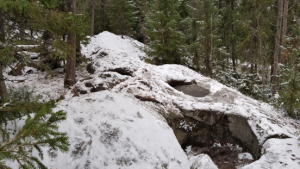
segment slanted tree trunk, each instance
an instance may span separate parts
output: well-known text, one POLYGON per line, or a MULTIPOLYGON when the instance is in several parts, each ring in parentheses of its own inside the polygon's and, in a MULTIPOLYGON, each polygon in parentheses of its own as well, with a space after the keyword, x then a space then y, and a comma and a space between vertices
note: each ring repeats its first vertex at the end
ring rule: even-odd
MULTIPOLYGON (((66 70, 66 72, 64 82, 64 87, 68 88, 76 83, 76 79, 75 75, 76 71, 76 34, 72 31, 68 33, 67 38, 67 42, 71 47, 72 50, 69 53, 67 57, 66 70)), ((68 0, 67 3, 68 12, 70 12, 74 14, 76 13, 76 0, 68 0)))
POLYGON ((94 21, 95 7, 95 0, 92 0, 92 10, 91 23, 91 34, 89 35, 93 36, 94 34, 94 21))
POLYGON ((283 11, 283 0, 278 0, 278 14, 277 27, 277 31, 276 36, 275 43, 274 60, 273 58, 274 62, 273 74, 272 83, 272 95, 274 96, 276 92, 277 86, 277 75, 278 63, 279 47, 281 32, 282 19, 283 11))

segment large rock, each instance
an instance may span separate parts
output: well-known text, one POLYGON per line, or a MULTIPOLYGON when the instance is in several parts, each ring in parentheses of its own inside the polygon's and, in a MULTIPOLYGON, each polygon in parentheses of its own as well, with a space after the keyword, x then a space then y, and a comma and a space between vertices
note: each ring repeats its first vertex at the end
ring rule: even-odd
POLYGON ((296 139, 295 133, 300 125, 296 121, 285 118, 280 114, 271 106, 265 103, 247 97, 235 90, 227 87, 214 80, 203 76, 198 73, 183 66, 177 65, 167 65, 157 66, 144 63, 140 58, 146 58, 145 54, 139 50, 143 45, 128 39, 120 39, 109 33, 105 32, 96 37, 91 41, 91 45, 89 45, 83 50, 86 56, 92 58, 94 63, 102 66, 96 68, 96 72, 100 73, 113 70, 118 73, 127 77, 123 82, 115 86, 111 90, 117 92, 126 92, 141 100, 155 105, 159 111, 168 122, 173 129, 179 143, 183 145, 196 144, 210 145, 215 142, 226 142, 239 144, 245 149, 250 152, 255 159, 259 159, 264 143, 271 138, 278 138, 282 139, 287 138, 296 139), (99 48, 109 52, 110 56, 99 59, 95 56, 90 54, 99 48), (187 85, 193 85, 186 88, 177 90, 177 86, 182 84, 187 85), (201 86, 205 91, 203 95, 196 95, 201 86), (109 37, 113 43, 108 43, 101 39, 109 37), (129 72, 121 71, 125 68, 134 71, 129 72))
POLYGON ((169 169, 190 169, 188 159, 174 135, 172 130, 161 116, 154 111, 143 106, 143 103, 130 96, 107 91, 103 91, 99 93, 92 93, 88 95, 84 95, 67 100, 60 101, 55 111, 62 109, 68 113, 68 119, 60 124, 61 131, 67 132, 70 139, 70 152, 64 153, 46 148, 47 149, 43 149, 45 155, 50 153, 55 155, 51 158, 46 155, 43 161, 49 168, 65 168, 69 169, 80 168, 86 168, 109 169, 115 168, 130 169, 149 169, 166 167, 169 169))

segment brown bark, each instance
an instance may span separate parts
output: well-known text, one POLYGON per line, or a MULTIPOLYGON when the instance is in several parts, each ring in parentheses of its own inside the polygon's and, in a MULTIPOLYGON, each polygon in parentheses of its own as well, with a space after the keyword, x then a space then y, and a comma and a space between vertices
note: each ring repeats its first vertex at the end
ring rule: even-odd
POLYGON ((213 18, 212 5, 213 1, 211 0, 210 4, 211 12, 211 42, 210 40, 211 45, 210 60, 210 76, 212 79, 212 64, 213 50, 213 18))
POLYGON ((95 0, 92 0, 92 10, 91 23, 91 34, 89 35, 93 36, 94 34, 94 20, 95 6, 95 0))
MULTIPOLYGON (((233 70, 236 71, 235 55, 235 44, 234 39, 231 39, 231 52, 232 60, 233 70)), ((231 0, 231 9, 233 13, 234 8, 234 4, 233 0, 231 0)), ((232 33, 234 32, 234 28, 233 23, 231 24, 231 29, 232 33)), ((232 22, 233 22, 233 15, 232 17, 232 22)))
MULTIPOLYGON (((64 83, 64 87, 68 88, 76 83, 76 79, 75 75, 76 71, 76 35, 74 32, 70 31, 68 34, 67 38, 67 42, 71 47, 71 49, 67 57, 66 70, 65 78, 64 83)), ((76 0, 68 0, 67 2, 68 12, 70 12, 74 14, 76 13, 76 0)))
MULTIPOLYGON (((286 47, 285 42, 287 31, 287 24, 288 12, 288 8, 289 0, 285 0, 284 9, 283 17, 283 21, 282 36, 282 46, 286 47)), ((281 54, 281 56, 280 63, 284 64, 284 54, 281 54)))
POLYGON ((281 32, 282 19, 283 11, 283 0, 278 0, 278 13, 277 30, 275 42, 274 60, 273 76, 272 81, 272 95, 274 96, 276 92, 277 86, 277 75, 278 63, 279 47, 281 32))
MULTIPOLYGON (((4 24, 4 20, 3 15, 1 9, 0 12, 0 46, 1 44, 2 43, 5 41, 5 35, 4 24)), ((0 48, 1 47, 2 47, 1 45, 0 48)), ((1 48, 0 49, 1 51, 1 48)))
MULTIPOLYGON (((169 32, 165 31, 161 33, 163 33, 163 44, 165 44, 165 46, 168 42, 168 33, 169 32)), ((165 49, 165 55, 163 63, 165 64, 168 63, 169 55, 169 50, 167 49, 165 49)), ((164 13, 166 18, 168 18, 167 6, 167 2, 168 1, 164 0, 164 13)), ((165 19, 164 22, 163 26, 164 28, 167 24, 167 22, 165 19)))
MULTIPOLYGON (((282 39, 281 43, 284 48, 286 45, 286 41, 287 27, 288 10, 288 8, 289 0, 285 0, 283 13, 283 17, 282 34, 282 39)), ((279 68, 281 76, 278 79, 279 84, 281 84, 281 77, 283 73, 283 69, 282 71, 283 66, 280 66, 279 68)), ((280 63, 283 64, 284 64, 284 52, 281 52, 280 63)), ((279 90, 281 90, 282 85, 279 85, 279 90)))
POLYGON ((192 12, 192 17, 194 20, 194 0, 191 0, 191 5, 193 9, 192 12))
MULTIPOLYGON (((8 99, 9 99, 9 94, 8 94, 5 82, 3 75, 2 68, 2 64, 0 61, 0 92, 1 100, 4 101, 8 99)), ((5 42, 5 35, 4 24, 4 20, 1 9, 0 11, 0 49, 1 51, 3 47, 2 44, 3 43, 5 42)))
POLYGON ((206 7, 208 6, 207 1, 205 1, 205 6, 204 10, 205 14, 205 37, 204 41, 205 51, 205 55, 206 71, 206 76, 208 76, 209 75, 211 70, 210 67, 210 48, 209 50, 210 46, 209 41, 210 41, 209 36, 209 20, 208 12, 206 7))
POLYGON ((9 94, 8 94, 4 78, 2 70, 2 65, 0 62, 0 92, 1 100, 4 101, 8 99, 9 99, 9 94))

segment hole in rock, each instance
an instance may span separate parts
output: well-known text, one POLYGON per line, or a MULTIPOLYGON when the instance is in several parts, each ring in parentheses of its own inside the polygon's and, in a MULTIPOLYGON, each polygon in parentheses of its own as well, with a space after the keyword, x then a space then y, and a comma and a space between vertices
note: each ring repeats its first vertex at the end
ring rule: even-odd
POLYGON ((201 85, 194 82, 188 82, 172 80, 168 82, 170 86, 171 86, 177 90, 183 92, 185 94, 196 97, 203 97, 207 96, 210 92, 208 89, 202 86, 201 85))

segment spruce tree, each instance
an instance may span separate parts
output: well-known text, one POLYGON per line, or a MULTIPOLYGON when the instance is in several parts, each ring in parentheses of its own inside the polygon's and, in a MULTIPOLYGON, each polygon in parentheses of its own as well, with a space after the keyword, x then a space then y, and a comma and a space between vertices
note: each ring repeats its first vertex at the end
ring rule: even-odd
POLYGON ((181 17, 178 11, 180 3, 180 0, 158 0, 152 2, 151 6, 151 10, 148 11, 147 16, 147 28, 146 33, 151 40, 150 45, 150 49, 148 54, 153 57, 153 61, 158 64, 175 63, 181 64, 181 57, 183 56, 182 49, 182 45, 185 39, 184 35, 180 29, 180 22, 181 17))
POLYGON ((123 0, 110 0, 109 3, 109 16, 108 14, 110 21, 110 27, 113 33, 120 35, 123 37, 124 35, 131 36, 133 35, 133 29, 132 29, 134 22, 136 18, 134 9, 134 5, 133 1, 123 0))
POLYGON ((290 66, 285 66, 283 73, 283 78, 284 82, 282 86, 282 88, 279 93, 278 106, 282 108, 287 112, 289 116, 294 117, 294 118, 300 115, 300 99, 299 101, 300 95, 300 75, 299 70, 298 70, 300 65, 299 60, 299 54, 300 48, 297 43, 295 39, 292 41, 288 47, 290 50, 286 52, 285 51, 284 58, 288 56, 288 59, 292 61, 290 66))
POLYGON ((51 109, 55 106, 55 102, 51 101, 46 103, 40 103, 33 101, 29 102, 24 100, 19 100, 17 101, 13 100, 8 103, 1 104, 0 125, 0 135, 1 139, 0 150, 0 168, 10 168, 5 162, 8 160, 17 162, 20 168, 24 169, 33 168, 45 169, 47 168, 41 161, 43 157, 42 147, 48 147, 54 150, 59 150, 63 152, 68 151, 69 143, 66 133, 60 132, 58 130, 58 123, 66 119, 66 113, 62 111, 54 112, 51 109), (14 123, 20 123, 21 117, 25 117, 27 116, 24 124, 20 130, 14 123), (33 149, 38 152, 38 157, 32 154, 33 149), (15 132, 11 134, 10 128, 15 132))
MULTIPOLYGON (((66 74, 65 75, 64 83, 64 87, 68 88, 72 86, 76 83, 76 33, 73 31, 75 30, 69 30, 67 36, 67 42, 70 48, 68 49, 70 49, 67 55, 67 59, 66 57, 67 62, 65 70, 66 74)), ((76 13, 76 0, 67 0, 67 8, 69 13, 70 13, 74 16, 76 13)), ((76 21, 72 21, 74 22, 70 24, 74 25, 72 26, 76 26, 76 21)))

